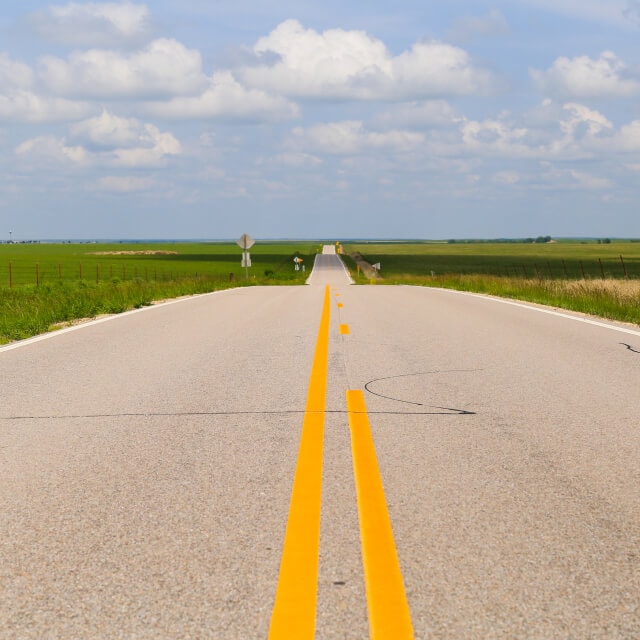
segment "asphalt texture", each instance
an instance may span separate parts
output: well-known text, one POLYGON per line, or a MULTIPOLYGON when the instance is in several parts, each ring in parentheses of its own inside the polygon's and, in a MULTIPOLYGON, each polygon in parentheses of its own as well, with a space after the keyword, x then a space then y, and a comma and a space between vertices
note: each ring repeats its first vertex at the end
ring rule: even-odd
POLYGON ((417 287, 351 286, 338 257, 321 255, 306 287, 244 288, 215 293, 149 309, 0 352, 0 637, 21 639, 130 638, 267 638, 272 610, 311 367, 326 283, 332 287, 316 634, 317 639, 361 639, 369 636, 345 391, 363 389, 416 638, 640 638, 640 437, 637 390, 640 386, 640 329, 612 323, 589 324, 572 314, 551 315, 528 305, 506 304, 489 298, 417 287))

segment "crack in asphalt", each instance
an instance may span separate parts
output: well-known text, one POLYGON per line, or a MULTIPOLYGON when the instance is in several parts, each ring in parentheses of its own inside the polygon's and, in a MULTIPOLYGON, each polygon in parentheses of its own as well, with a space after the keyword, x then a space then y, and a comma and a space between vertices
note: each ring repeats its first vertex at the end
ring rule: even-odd
POLYGON ((624 346, 629 350, 635 353, 640 353, 640 351, 635 349, 630 345, 626 343, 619 343, 619 344, 624 346))
MULTIPOLYGON (((125 413, 76 415, 77 414, 63 415, 25 415, 1 416, 0 420, 13 421, 30 420, 92 419, 105 418, 150 417, 187 417, 212 416, 272 415, 293 415, 316 414, 321 413, 335 415, 349 415, 346 410, 307 411, 301 410, 275 410, 273 411, 225 411, 193 412, 160 412, 138 413, 129 412, 125 413)), ((441 409, 441 411, 371 411, 363 412, 369 415, 477 415, 473 412, 441 407, 432 407, 436 409, 441 409)))

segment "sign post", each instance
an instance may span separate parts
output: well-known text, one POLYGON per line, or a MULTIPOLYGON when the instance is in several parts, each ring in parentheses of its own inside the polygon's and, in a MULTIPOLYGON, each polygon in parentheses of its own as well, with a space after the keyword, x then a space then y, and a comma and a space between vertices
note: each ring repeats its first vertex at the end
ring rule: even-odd
POLYGON ((245 233, 236 242, 241 249, 243 249, 243 253, 241 262, 241 266, 245 268, 246 279, 248 279, 248 268, 251 267, 251 260, 249 250, 255 243, 255 242, 249 235, 245 233))

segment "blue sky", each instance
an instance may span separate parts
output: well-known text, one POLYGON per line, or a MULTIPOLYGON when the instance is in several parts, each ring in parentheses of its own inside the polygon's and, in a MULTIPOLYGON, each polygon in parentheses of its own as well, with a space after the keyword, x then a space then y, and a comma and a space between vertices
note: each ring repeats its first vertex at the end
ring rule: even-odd
POLYGON ((245 231, 258 238, 432 238, 553 236, 640 237, 640 0, 506 0, 491 3, 450 0, 383 2, 208 0, 53 3, 25 0, 0 8, 0 239, 64 238, 235 238, 245 231))

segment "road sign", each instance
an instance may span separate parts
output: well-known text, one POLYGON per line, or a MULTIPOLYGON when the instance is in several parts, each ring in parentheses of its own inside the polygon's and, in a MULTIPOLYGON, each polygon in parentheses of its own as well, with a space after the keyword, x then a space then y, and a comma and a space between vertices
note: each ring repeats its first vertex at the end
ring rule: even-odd
POLYGON ((248 268, 251 267, 251 260, 248 249, 249 249, 256 243, 249 235, 245 233, 239 238, 236 242, 238 246, 243 249, 243 254, 241 264, 241 266, 245 268, 245 275, 248 280, 248 268))
POLYGON ((372 268, 378 271, 380 271, 381 265, 380 263, 377 263, 372 265, 372 268))
POLYGON ((249 249, 255 244, 255 240, 252 239, 249 235, 245 233, 237 240, 237 245, 245 251, 249 249))

